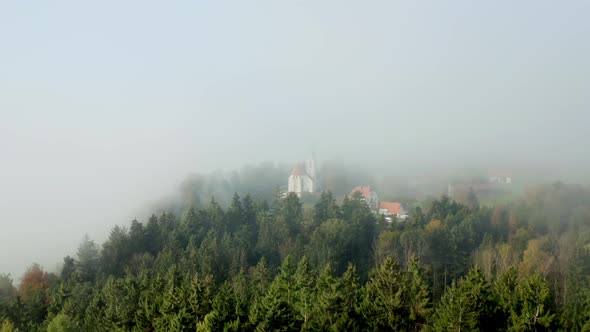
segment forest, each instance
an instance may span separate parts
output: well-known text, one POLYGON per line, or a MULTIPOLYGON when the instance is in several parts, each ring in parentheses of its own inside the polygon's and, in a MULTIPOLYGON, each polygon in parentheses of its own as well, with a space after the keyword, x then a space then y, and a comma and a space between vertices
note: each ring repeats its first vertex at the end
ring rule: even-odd
POLYGON ((51 273, 34 263, 16 284, 10 275, 0 274, 0 331, 374 331, 590 331, 590 188, 578 185, 554 183, 532 187, 516 200, 501 206, 479 206, 477 199, 463 205, 443 196, 411 211, 408 219, 389 223, 381 216, 372 213, 358 194, 337 201, 329 190, 322 193, 312 208, 306 208, 295 194, 263 200, 247 194, 236 194, 226 206, 216 201, 158 213, 143 221, 134 220, 127 226, 114 226, 107 241, 100 245, 88 237, 83 238, 76 253, 63 259, 61 273, 51 273))

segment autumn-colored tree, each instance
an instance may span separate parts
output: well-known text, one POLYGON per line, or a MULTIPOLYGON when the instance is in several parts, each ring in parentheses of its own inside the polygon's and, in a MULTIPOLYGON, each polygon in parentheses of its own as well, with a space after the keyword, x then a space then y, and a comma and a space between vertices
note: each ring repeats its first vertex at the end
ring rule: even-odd
POLYGON ((545 277, 547 276, 553 266, 555 259, 555 257, 545 249, 547 244, 547 239, 543 238, 544 239, 533 239, 529 241, 526 250, 524 251, 522 261, 519 267, 519 274, 523 277, 531 276, 537 273, 539 273, 545 277))
POLYGON ((45 272, 39 264, 35 263, 30 267, 29 267, 23 276, 18 290, 20 297, 25 301, 30 299, 40 292, 43 293, 49 287, 48 276, 47 272, 45 272))

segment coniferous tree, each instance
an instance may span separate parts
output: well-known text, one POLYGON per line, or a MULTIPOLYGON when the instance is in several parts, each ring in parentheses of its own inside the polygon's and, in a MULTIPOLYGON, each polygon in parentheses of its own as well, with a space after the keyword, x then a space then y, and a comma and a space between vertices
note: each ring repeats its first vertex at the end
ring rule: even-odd
POLYGON ((430 314, 430 299, 428 287, 422 276, 422 272, 417 259, 412 258, 408 265, 407 271, 405 274, 404 288, 406 288, 407 296, 406 301, 408 310, 407 329, 409 331, 421 331, 425 326, 430 314))
POLYGON ((343 312, 342 303, 343 298, 340 292, 340 283, 338 279, 334 277, 334 271, 329 263, 327 264, 318 277, 315 287, 316 297, 313 305, 310 324, 313 330, 320 331, 333 331, 338 330, 337 321, 338 317, 341 317, 343 312))
POLYGON ((67 256, 63 258, 64 262, 60 275, 60 278, 64 281, 68 281, 76 270, 75 261, 72 257, 68 256, 67 256))
POLYGON ((311 318, 313 301, 315 301, 315 277, 312 272, 309 262, 306 256, 303 256, 298 265, 294 277, 295 297, 294 306, 299 315, 299 318, 302 322, 302 330, 310 330, 311 328, 310 322, 311 318))
POLYGON ((393 331, 404 330, 408 328, 407 317, 407 307, 404 281, 404 277, 398 263, 392 257, 387 257, 378 269, 371 272, 368 282, 365 288, 365 295, 362 305, 362 312, 367 322, 372 330, 387 331, 393 331))
POLYGON ((296 296, 294 279, 295 269, 291 258, 289 255, 285 260, 278 275, 275 278, 266 295, 258 301, 254 303, 250 314, 250 321, 256 331, 300 331, 301 322, 294 307, 294 301, 296 296))
POLYGON ((94 281, 99 268, 100 259, 99 248, 97 244, 86 235, 85 235, 78 249, 77 255, 78 257, 76 264, 76 269, 82 281, 87 281, 92 282, 94 281))
POLYGON ((433 318, 433 327, 435 331, 476 331, 483 330, 490 327, 482 324, 489 308, 488 303, 490 295, 489 291, 489 287, 481 270, 477 266, 470 271, 466 277, 458 282, 453 281, 451 286, 443 295, 435 311, 433 318))
POLYGON ((515 330, 524 331, 542 331, 549 330, 555 316, 550 309, 550 291, 543 277, 537 274, 528 278, 517 285, 517 309, 511 312, 511 320, 512 326, 515 330))
POLYGON ((314 211, 313 220, 314 226, 318 226, 322 223, 330 219, 339 218, 339 208, 336 203, 335 199, 333 197, 331 191, 326 192, 322 192, 319 200, 314 206, 314 211))
POLYGON ((58 314, 50 321, 47 327, 47 332, 77 332, 82 331, 78 325, 72 320, 72 318, 64 314, 58 314))
POLYGON ((506 322, 503 327, 507 329, 511 328, 510 318, 512 312, 516 310, 517 300, 517 296, 518 276, 516 270, 512 267, 511 267, 499 276, 494 285, 494 289, 499 307, 502 313, 503 319, 506 322))
POLYGON ((340 316, 335 324, 339 330, 354 331, 360 331, 366 326, 366 322, 363 319, 360 309, 362 298, 362 291, 359 276, 355 265, 349 263, 347 268, 339 280, 341 288, 340 296, 342 297, 340 316))

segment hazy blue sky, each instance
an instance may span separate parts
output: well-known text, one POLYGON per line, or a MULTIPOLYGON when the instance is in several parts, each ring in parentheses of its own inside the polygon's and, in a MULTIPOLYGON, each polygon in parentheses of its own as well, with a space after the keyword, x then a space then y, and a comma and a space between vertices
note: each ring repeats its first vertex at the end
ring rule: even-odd
POLYGON ((187 173, 235 167, 264 160, 289 161, 304 158, 310 149, 327 158, 337 155, 382 165, 455 164, 471 161, 544 163, 556 167, 589 166, 587 130, 590 124, 590 2, 584 1, 205 1, 2 1, 0 7, 0 271, 19 275, 33 260, 51 268, 67 254, 74 254, 81 237, 86 232, 101 242, 113 224, 126 224, 146 203, 172 191, 187 173))

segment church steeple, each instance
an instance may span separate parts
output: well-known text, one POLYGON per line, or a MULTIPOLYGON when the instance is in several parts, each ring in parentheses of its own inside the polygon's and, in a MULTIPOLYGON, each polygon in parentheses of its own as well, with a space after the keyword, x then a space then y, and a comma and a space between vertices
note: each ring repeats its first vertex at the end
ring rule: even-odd
POLYGON ((311 178, 315 180, 317 179, 316 164, 315 159, 315 155, 313 152, 308 160, 307 159, 306 166, 306 171, 307 175, 311 178))

